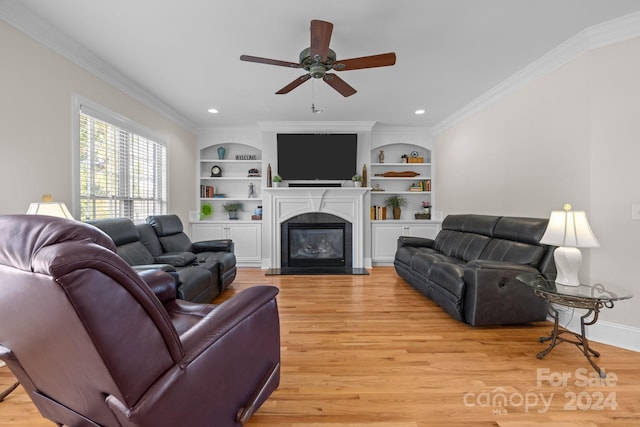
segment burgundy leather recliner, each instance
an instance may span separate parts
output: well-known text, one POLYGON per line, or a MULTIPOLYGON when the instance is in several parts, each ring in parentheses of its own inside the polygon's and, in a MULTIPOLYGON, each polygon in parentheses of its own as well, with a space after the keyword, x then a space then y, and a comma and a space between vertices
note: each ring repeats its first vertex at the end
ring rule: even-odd
POLYGON ((254 285, 219 305, 196 304, 176 299, 175 281, 170 275, 156 270, 138 274, 114 252, 114 244, 106 234, 88 224, 54 217, 25 215, 0 215, 0 355, 24 387, 43 416, 60 425, 77 426, 190 426, 238 426, 244 424, 277 387, 280 379, 280 337, 276 287, 254 285))

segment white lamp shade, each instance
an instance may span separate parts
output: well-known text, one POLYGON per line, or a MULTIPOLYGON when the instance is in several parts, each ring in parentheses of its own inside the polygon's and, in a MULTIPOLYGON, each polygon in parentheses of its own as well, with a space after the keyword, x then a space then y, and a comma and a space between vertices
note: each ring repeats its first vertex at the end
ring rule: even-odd
POLYGON ((27 214, 38 215, 44 215, 74 219, 70 212, 66 206, 63 202, 38 202, 36 203, 31 203, 28 209, 27 214))
POLYGON ((589 225, 585 211, 570 211, 552 211, 547 228, 539 243, 556 246, 585 248, 598 247, 600 246, 589 225))

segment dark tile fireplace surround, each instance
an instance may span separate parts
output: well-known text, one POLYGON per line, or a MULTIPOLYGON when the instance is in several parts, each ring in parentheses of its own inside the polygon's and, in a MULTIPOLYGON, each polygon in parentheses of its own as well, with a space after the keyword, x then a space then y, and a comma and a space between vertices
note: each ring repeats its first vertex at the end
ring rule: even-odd
POLYGON ((266 274, 300 274, 304 275, 325 274, 368 274, 365 269, 354 269, 352 257, 352 223, 332 214, 318 212, 301 214, 291 218, 281 224, 281 269, 270 269, 266 274))

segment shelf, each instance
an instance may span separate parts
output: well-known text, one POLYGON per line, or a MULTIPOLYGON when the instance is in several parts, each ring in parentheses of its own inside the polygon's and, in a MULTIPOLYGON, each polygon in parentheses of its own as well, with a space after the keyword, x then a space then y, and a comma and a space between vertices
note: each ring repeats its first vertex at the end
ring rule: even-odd
POLYGON ((371 191, 372 196, 373 195, 381 194, 389 194, 394 195, 392 194, 412 195, 424 195, 431 194, 431 192, 429 191, 398 191, 386 190, 384 191, 371 191))
POLYGON ((194 221, 190 221, 190 224, 230 224, 228 223, 237 224, 262 224, 263 220, 239 219, 235 220, 231 220, 227 218, 228 219, 205 219, 194 221))
POLYGON ((442 220, 437 220, 431 219, 427 220, 417 219, 402 219, 396 220, 392 218, 388 218, 385 220, 369 220, 373 224, 413 224, 411 225, 420 224, 438 224, 442 223, 442 220))
POLYGON ((402 163, 390 163, 384 162, 386 163, 371 163, 372 168, 373 167, 394 166, 431 166, 431 163, 402 163))
POLYGON ((203 163, 244 163, 261 164, 262 160, 261 159, 249 160, 245 160, 223 159, 201 159, 200 162, 203 163))
POLYGON ((381 180, 398 181, 403 180, 422 181, 431 179, 430 177, 418 175, 419 176, 411 177, 387 177, 373 176, 368 179, 373 180, 381 180))
POLYGON ((200 198, 200 200, 205 201, 255 201, 260 202, 263 200, 260 198, 236 197, 215 197, 213 198, 200 198))
POLYGON ((260 176, 251 177, 235 176, 234 176, 212 177, 208 176, 201 176, 200 179, 203 180, 231 180, 235 181, 242 180, 260 180, 263 178, 260 176))

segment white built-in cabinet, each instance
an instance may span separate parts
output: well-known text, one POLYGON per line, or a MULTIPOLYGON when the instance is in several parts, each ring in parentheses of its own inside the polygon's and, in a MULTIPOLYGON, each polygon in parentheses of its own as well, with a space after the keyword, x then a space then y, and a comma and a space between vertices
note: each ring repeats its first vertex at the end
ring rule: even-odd
POLYGON ((191 232, 194 241, 206 240, 229 239, 233 240, 235 253, 238 265, 243 266, 260 266, 262 258, 261 244, 262 228, 261 222, 257 221, 238 220, 236 221, 219 222, 209 221, 193 222, 191 225, 191 232))
POLYGON ((199 220, 191 222, 191 237, 193 241, 224 239, 233 239, 238 266, 260 266, 262 255, 262 221, 251 218, 262 205, 263 170, 261 150, 253 146, 240 143, 230 142, 210 145, 200 150, 198 184, 199 182, 199 220), (240 203, 244 206, 238 213, 239 220, 230 220, 228 212, 222 206, 229 203, 240 203), (217 170, 221 171, 219 176, 213 176, 217 170), (220 146, 224 149, 224 157, 221 154, 220 146))
POLYGON ((371 227, 371 256, 373 265, 389 265, 393 263, 396 250, 398 237, 403 236, 434 238, 440 229, 441 221, 432 219, 416 219, 416 214, 424 215, 423 201, 429 205, 429 214, 433 216, 433 205, 432 154, 430 149, 418 144, 398 142, 375 145, 371 150, 371 161, 369 181, 368 185, 372 188, 370 195, 372 209, 370 213, 371 227), (385 207, 385 200, 392 195, 403 197, 407 203, 402 209, 401 219, 394 220, 391 207, 386 207, 386 219, 382 219, 379 207, 385 207), (411 177, 397 177, 381 176, 388 172, 404 173, 412 172, 418 175, 411 177))
POLYGON ((393 263, 396 250, 398 237, 405 236, 429 238, 434 239, 440 229, 440 221, 424 221, 424 223, 419 223, 415 221, 391 220, 385 221, 376 221, 372 223, 372 260, 375 264, 384 265, 393 263))

